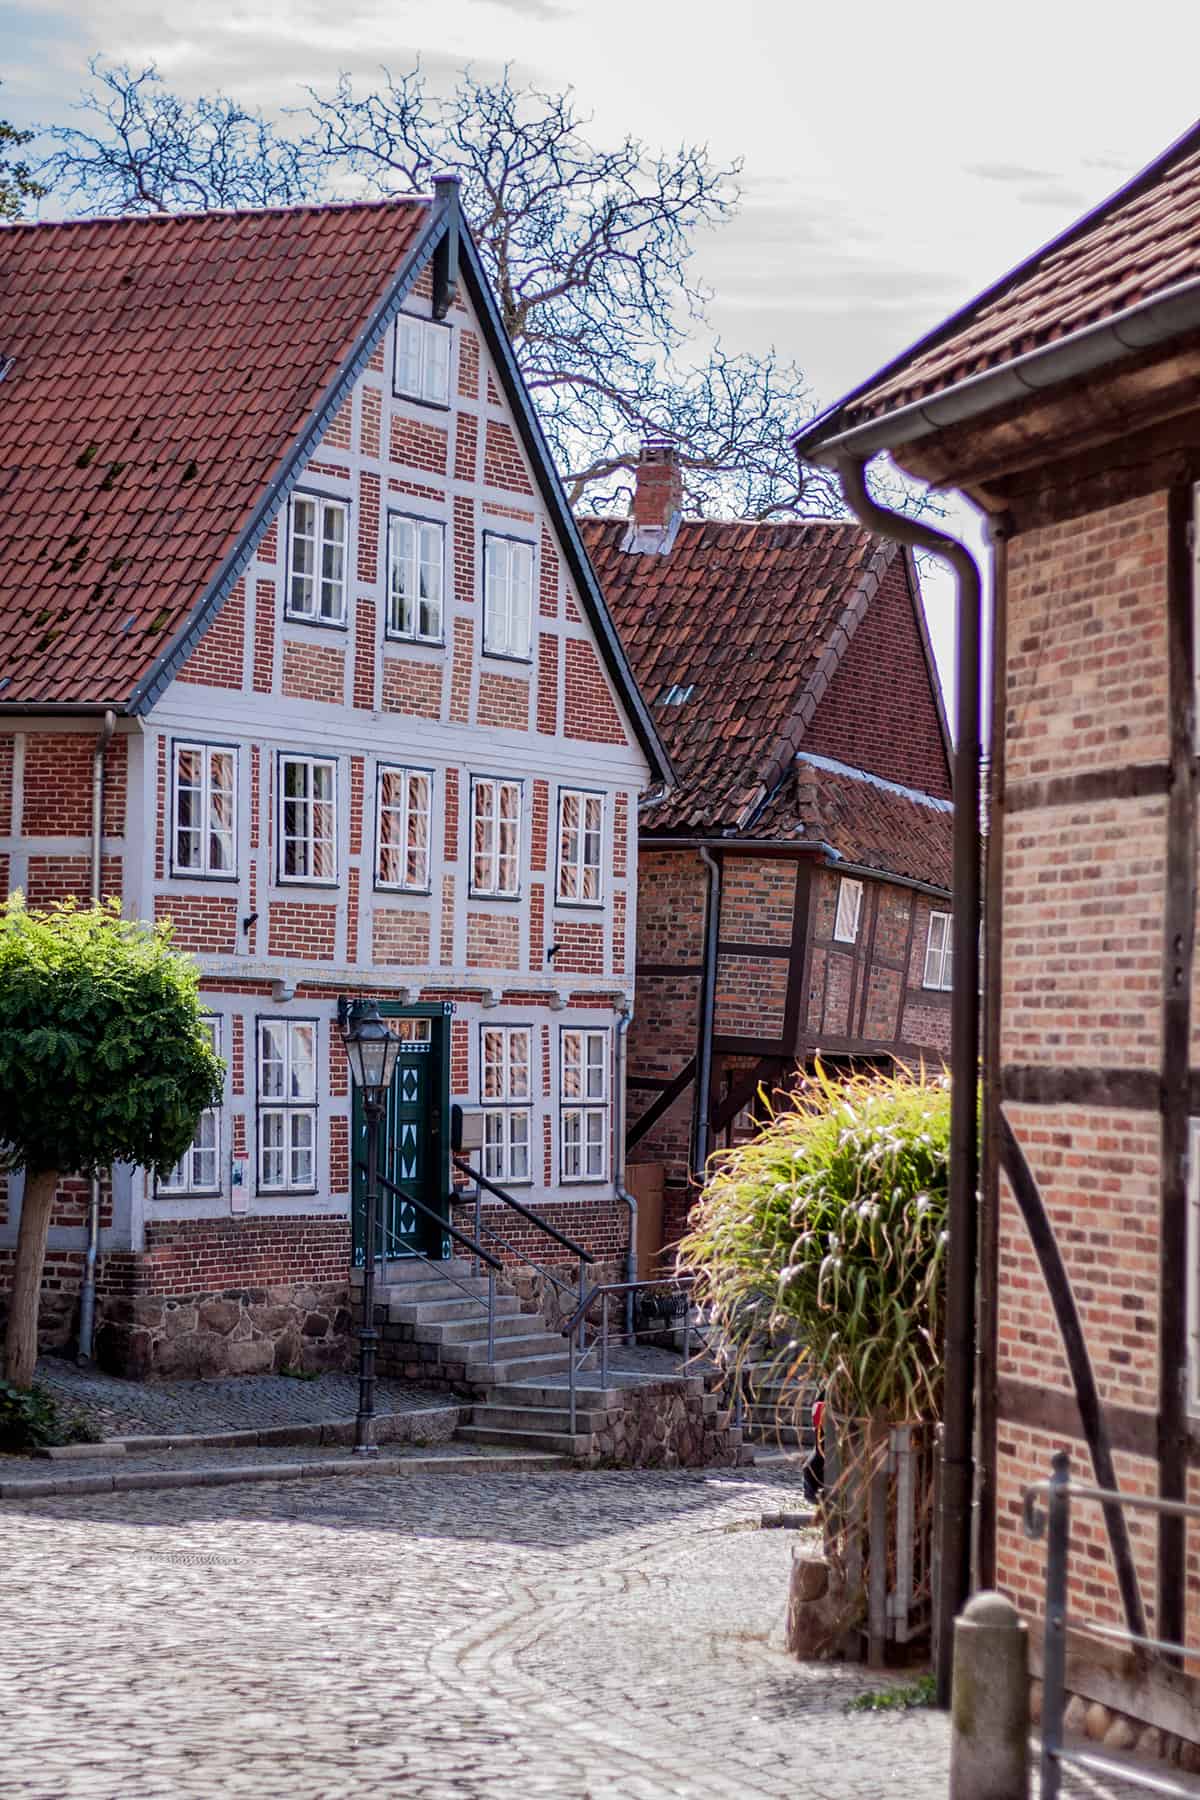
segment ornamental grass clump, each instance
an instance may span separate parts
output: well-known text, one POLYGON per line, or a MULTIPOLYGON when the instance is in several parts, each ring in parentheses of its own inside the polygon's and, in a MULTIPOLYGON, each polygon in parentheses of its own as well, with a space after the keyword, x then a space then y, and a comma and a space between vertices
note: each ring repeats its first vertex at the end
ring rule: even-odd
POLYGON ((790 1385, 815 1381, 839 1416, 897 1424, 940 1418, 950 1110, 949 1080, 941 1073, 860 1074, 834 1079, 821 1069, 752 1141, 715 1156, 680 1259, 698 1276, 698 1299, 712 1309, 716 1325, 739 1360, 772 1361, 790 1385))

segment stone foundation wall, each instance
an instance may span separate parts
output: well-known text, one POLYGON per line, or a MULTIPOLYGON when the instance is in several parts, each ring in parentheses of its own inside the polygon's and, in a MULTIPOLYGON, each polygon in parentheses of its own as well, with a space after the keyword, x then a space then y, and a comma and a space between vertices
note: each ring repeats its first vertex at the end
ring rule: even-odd
POLYGON ((198 1378, 261 1373, 318 1372, 349 1367, 354 1352, 348 1283, 316 1287, 288 1286, 224 1290, 179 1297, 144 1294, 128 1298, 106 1298, 101 1304, 101 1319, 96 1336, 96 1359, 103 1369, 131 1377, 198 1378))
POLYGON ((593 1450, 584 1460, 589 1467, 612 1465, 628 1468, 736 1467, 743 1461, 742 1431, 731 1424, 731 1412, 721 1404, 721 1397, 701 1376, 643 1384, 622 1391, 622 1406, 609 1413, 607 1425, 593 1435, 593 1450))

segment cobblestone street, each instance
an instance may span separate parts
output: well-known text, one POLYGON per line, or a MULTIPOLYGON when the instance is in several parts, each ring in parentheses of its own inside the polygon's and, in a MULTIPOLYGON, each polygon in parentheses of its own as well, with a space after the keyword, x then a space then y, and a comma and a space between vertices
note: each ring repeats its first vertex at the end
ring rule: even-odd
MULTIPOLYGON (((779 1467, 764 1472, 532 1474, 486 1478, 396 1478, 49 1499, 0 1506, 0 1555, 4 1570, 2 1795, 89 1800, 175 1800, 179 1797, 330 1800, 374 1790, 436 1800, 553 1796, 560 1800, 765 1797, 793 1800, 945 1800, 948 1727, 942 1714, 849 1714, 846 1701, 881 1682, 860 1669, 799 1667, 776 1648, 794 1532, 758 1529, 763 1514, 800 1508, 798 1480, 779 1467)), ((1096 1796, 1117 1791, 1091 1782, 1066 1791, 1096 1796)))

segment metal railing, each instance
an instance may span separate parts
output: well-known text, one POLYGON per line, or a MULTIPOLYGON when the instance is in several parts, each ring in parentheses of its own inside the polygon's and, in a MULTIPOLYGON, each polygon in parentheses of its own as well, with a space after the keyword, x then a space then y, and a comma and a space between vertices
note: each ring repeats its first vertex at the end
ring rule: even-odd
MULTIPOLYGON (((495 1281, 497 1272, 503 1270, 502 1262, 469 1236, 451 1224, 418 1197, 384 1177, 378 1176, 379 1186, 386 1192, 435 1222, 441 1230, 472 1254, 472 1275, 477 1275, 480 1261, 486 1265, 488 1285, 486 1299, 466 1286, 441 1259, 435 1260, 415 1251, 398 1236, 382 1216, 377 1217, 377 1235, 384 1240, 384 1261, 386 1265, 388 1244, 399 1250, 405 1260, 418 1262, 444 1280, 453 1285, 471 1301, 486 1307, 488 1356, 489 1364, 495 1361, 495 1281)), ((373 1262, 377 1265, 379 1260, 378 1242, 370 1247, 373 1262)), ((364 1243, 364 1264, 369 1249, 364 1243)))
POLYGON ((1028 1485, 1023 1495, 1024 1527, 1027 1538, 1047 1540, 1041 1736, 1041 1800, 1059 1800, 1062 1765, 1071 1765, 1093 1773, 1111 1776, 1154 1793, 1189 1800, 1195 1791, 1102 1755, 1063 1748, 1063 1719, 1066 1702, 1066 1636, 1071 1622, 1089 1634, 1178 1657, 1200 1656, 1200 1647, 1141 1635, 1120 1627, 1067 1618, 1067 1601, 1071 1499, 1200 1520, 1200 1507, 1182 1502, 1130 1494, 1071 1482, 1069 1454, 1061 1450, 1053 1456, 1050 1480, 1028 1485))
POLYGON ((586 1268, 596 1259, 585 1248, 540 1217, 536 1213, 474 1168, 456 1153, 453 1157, 454 1166, 476 1183, 474 1226, 476 1240, 482 1240, 484 1235, 507 1251, 509 1255, 533 1270, 554 1287, 557 1293, 570 1295, 569 1304, 578 1305, 585 1293, 586 1268), (483 1190, 510 1209, 545 1236, 571 1253, 577 1261, 578 1278, 576 1286, 524 1251, 482 1217, 482 1194, 483 1190))
MULTIPOLYGON (((570 1434, 575 1434, 577 1406, 576 1376, 589 1356, 599 1352, 601 1389, 608 1388, 609 1302, 613 1296, 632 1296, 638 1292, 667 1289, 686 1294, 694 1283, 695 1276, 645 1278, 635 1282, 600 1284, 581 1297, 576 1310, 563 1328, 563 1335, 568 1341, 569 1425, 570 1434), (598 1301, 602 1310, 599 1334, 591 1345, 587 1340, 588 1317, 598 1301)), ((692 1323, 690 1303, 685 1303, 683 1310, 683 1359, 685 1368, 691 1356, 692 1323)), ((629 1333, 635 1341, 639 1335, 659 1335, 662 1329, 660 1325, 629 1333)), ((740 1421, 740 1393, 736 1404, 740 1421)))

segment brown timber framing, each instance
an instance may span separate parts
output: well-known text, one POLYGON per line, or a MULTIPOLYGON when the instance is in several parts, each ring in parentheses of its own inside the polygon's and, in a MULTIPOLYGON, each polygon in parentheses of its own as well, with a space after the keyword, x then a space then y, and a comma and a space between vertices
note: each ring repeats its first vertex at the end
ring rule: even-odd
MULTIPOLYGON (((1167 798, 1163 968, 1162 1074, 1161 1097, 1158 1491, 1161 1498, 1182 1501, 1187 1499, 1186 1295, 1189 1114, 1190 1003, 1195 924, 1196 792, 1193 757, 1194 674, 1192 552, 1193 489, 1190 482, 1176 480, 1168 493, 1167 619, 1171 782, 1167 798)), ((1181 1643, 1185 1634, 1185 1584, 1179 1577, 1185 1563, 1185 1520, 1160 1514, 1158 1529, 1156 1636, 1181 1643)))

